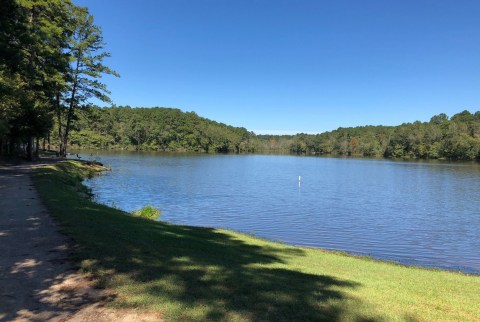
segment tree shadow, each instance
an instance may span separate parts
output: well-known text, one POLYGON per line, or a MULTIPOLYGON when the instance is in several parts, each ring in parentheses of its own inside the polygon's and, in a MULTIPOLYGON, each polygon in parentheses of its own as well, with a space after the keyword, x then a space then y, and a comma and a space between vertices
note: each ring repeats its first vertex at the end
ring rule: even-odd
POLYGON ((115 235, 116 245, 109 244, 112 240, 106 241, 99 245, 99 249, 110 249, 104 256, 95 256, 95 268, 126 275, 132 281, 140 284, 144 298, 137 300, 153 304, 154 299, 168 298, 181 304, 182 309, 177 311, 171 318, 177 320, 199 320, 220 321, 231 320, 272 321, 332 321, 341 320, 344 314, 355 315, 354 308, 360 302, 349 297, 345 291, 361 286, 353 281, 341 280, 332 276, 311 274, 289 269, 284 265, 289 256, 304 256, 304 251, 300 249, 261 243, 248 243, 231 235, 215 229, 207 228, 171 225, 147 221, 135 218, 124 218, 130 222, 128 232, 111 227, 108 230, 115 235))

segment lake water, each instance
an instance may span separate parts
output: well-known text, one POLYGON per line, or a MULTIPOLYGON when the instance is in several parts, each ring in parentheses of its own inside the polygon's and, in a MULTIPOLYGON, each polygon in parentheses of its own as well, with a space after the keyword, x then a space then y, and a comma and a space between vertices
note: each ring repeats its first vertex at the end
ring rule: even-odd
POLYGON ((340 250, 408 264, 480 273, 480 167, 478 163, 403 162, 380 160, 261 155, 204 155, 141 153, 100 154, 99 160, 112 167, 112 171, 86 182, 96 195, 97 201, 129 211, 151 204, 162 210, 161 220, 173 223, 231 229, 294 245, 340 250))

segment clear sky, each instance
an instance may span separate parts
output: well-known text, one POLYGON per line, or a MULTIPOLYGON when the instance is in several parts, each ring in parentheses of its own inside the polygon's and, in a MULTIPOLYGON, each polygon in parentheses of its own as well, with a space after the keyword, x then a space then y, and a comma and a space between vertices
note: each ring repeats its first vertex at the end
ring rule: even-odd
POLYGON ((257 133, 317 133, 343 127, 366 125, 396 125, 417 120, 428 121, 432 116, 443 112, 450 116, 465 109, 480 111, 480 0, 353 0, 349 1, 287 0, 73 0, 78 5, 87 6, 103 30, 104 39, 112 56, 105 63, 121 74, 121 78, 105 78, 115 104, 136 107, 174 107, 231 125, 244 127, 257 133))

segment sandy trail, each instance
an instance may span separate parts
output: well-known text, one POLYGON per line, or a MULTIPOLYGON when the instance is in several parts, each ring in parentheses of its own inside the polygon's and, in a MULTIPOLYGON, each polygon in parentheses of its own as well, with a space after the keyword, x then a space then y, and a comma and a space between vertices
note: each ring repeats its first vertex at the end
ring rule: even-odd
POLYGON ((91 278, 77 273, 73 264, 68 260, 71 249, 69 240, 58 231, 58 227, 42 204, 30 179, 31 165, 0 167, 0 321, 147 321, 160 320, 158 315, 132 310, 113 310, 104 306, 114 295, 93 288, 91 278))

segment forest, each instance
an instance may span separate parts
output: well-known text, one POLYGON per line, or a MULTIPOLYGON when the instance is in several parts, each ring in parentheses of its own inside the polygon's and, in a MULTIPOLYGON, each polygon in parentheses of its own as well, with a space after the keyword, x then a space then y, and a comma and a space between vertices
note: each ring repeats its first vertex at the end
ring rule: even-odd
POLYGON ((431 117, 430 122, 421 122, 405 123, 398 126, 368 126, 349 128, 339 128, 333 131, 315 135, 298 134, 294 137, 289 152, 324 155, 357 156, 395 158, 423 159, 474 160, 480 160, 480 112, 472 113, 464 109, 464 111, 454 115, 450 118, 443 113, 431 117))
MULTIPOLYGON (((283 135, 258 135, 243 128, 233 127, 203 118, 192 112, 183 112, 178 109, 167 108, 91 107, 80 110, 72 132, 70 144, 78 148, 172 151, 255 153, 285 153, 315 155, 376 157, 422 159, 480 160, 480 112, 472 113, 466 110, 450 117, 443 113, 432 117, 428 123, 418 121, 397 126, 367 126, 347 128, 339 128, 333 131, 314 135, 309 134, 283 135)), ((56 132, 55 126, 51 134, 56 132)))
POLYGON ((115 71, 104 65, 104 59, 111 55, 104 50, 104 44, 101 28, 95 25, 93 17, 85 7, 76 6, 69 0, 0 0, 0 154, 12 155, 24 153, 27 159, 32 160, 39 152, 40 141, 44 138, 48 137, 56 120, 57 124, 58 154, 66 155, 70 132, 76 119, 77 109, 83 108, 93 98, 110 104, 109 92, 105 84, 100 81, 103 75, 119 76, 115 71))
POLYGON ((100 81, 104 75, 120 76, 103 62, 111 55, 103 50, 105 46, 100 27, 96 25, 87 8, 76 6, 69 0, 0 0, 0 156, 21 156, 31 160, 39 155, 42 150, 56 150, 58 155, 66 156, 68 148, 114 149, 214 153, 287 153, 313 155, 352 156, 421 159, 480 160, 480 111, 472 113, 466 110, 450 117, 443 113, 434 116, 427 122, 404 123, 398 126, 368 126, 344 128, 314 135, 302 133, 288 136, 258 135, 244 128, 234 127, 198 116, 195 112, 187 112, 172 108, 145 108, 111 105, 108 87, 100 81), (109 104, 110 108, 91 105, 92 99, 109 104))
MULTIPOLYGON (((70 145, 79 148, 170 151, 184 152, 188 151, 197 152, 216 152, 220 153, 233 152, 237 153, 254 152, 254 147, 252 139, 256 136, 244 128, 233 127, 200 117, 194 112, 183 112, 179 109, 169 108, 133 108, 127 107, 108 107, 104 108, 90 107, 78 111, 74 127, 71 132, 70 145)), ((59 125, 55 124, 52 132, 52 136, 57 130, 59 125)))

